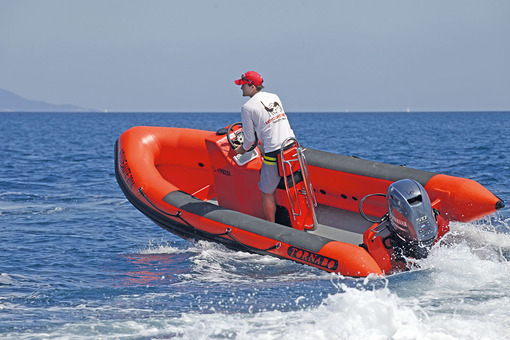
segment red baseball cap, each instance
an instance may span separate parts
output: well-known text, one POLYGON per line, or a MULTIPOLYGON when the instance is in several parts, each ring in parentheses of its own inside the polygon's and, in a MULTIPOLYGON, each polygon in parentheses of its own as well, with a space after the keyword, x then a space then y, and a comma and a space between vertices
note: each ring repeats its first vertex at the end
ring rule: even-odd
POLYGON ((242 75, 240 79, 234 81, 237 85, 250 84, 257 86, 258 86, 262 85, 263 81, 263 79, 260 75, 260 74, 254 71, 248 71, 242 75))

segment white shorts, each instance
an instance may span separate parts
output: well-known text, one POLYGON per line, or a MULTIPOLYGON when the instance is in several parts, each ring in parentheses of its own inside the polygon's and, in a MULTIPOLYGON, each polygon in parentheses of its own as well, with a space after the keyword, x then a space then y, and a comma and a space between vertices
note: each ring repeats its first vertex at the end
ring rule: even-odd
POLYGON ((260 172, 261 176, 260 181, 258 184, 259 189, 264 193, 271 194, 275 191, 281 179, 278 172, 278 165, 270 165, 263 163, 260 172))

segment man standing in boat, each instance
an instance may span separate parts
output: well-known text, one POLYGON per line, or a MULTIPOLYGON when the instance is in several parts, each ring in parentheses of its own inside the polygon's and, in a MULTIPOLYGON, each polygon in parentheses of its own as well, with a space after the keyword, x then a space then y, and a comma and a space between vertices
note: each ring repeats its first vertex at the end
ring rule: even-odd
POLYGON ((266 219, 272 222, 275 222, 276 204, 274 193, 281 178, 279 175, 276 159, 282 144, 288 137, 295 137, 283 108, 280 98, 275 94, 263 92, 263 78, 256 71, 249 71, 240 76, 242 77, 234 82, 238 85, 241 85, 242 95, 251 98, 241 107, 241 114, 244 133, 244 143, 235 149, 236 153, 243 154, 254 144, 257 135, 264 148, 265 154, 263 164, 261 170, 261 178, 258 186, 262 194, 263 202, 263 210, 266 219))

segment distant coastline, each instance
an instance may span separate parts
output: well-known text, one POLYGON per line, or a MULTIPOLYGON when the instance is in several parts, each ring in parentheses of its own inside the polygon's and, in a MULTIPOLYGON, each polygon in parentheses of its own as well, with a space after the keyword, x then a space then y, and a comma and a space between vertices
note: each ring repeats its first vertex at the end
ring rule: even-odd
POLYGON ((53 104, 42 101, 33 100, 24 98, 8 90, 0 89, 0 112, 98 112, 98 110, 85 108, 73 105, 63 104, 53 104))

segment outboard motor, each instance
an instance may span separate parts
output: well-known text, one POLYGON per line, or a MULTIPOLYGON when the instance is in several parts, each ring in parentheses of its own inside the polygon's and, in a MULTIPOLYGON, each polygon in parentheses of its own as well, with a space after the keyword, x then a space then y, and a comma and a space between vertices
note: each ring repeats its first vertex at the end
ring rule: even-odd
POLYGON ((403 179, 393 183, 388 187, 386 197, 387 197, 389 224, 389 229, 392 235, 395 250, 400 250, 402 255, 419 259, 426 257, 438 234, 438 229, 435 216, 428 196, 423 186, 416 181, 411 179, 403 179))

